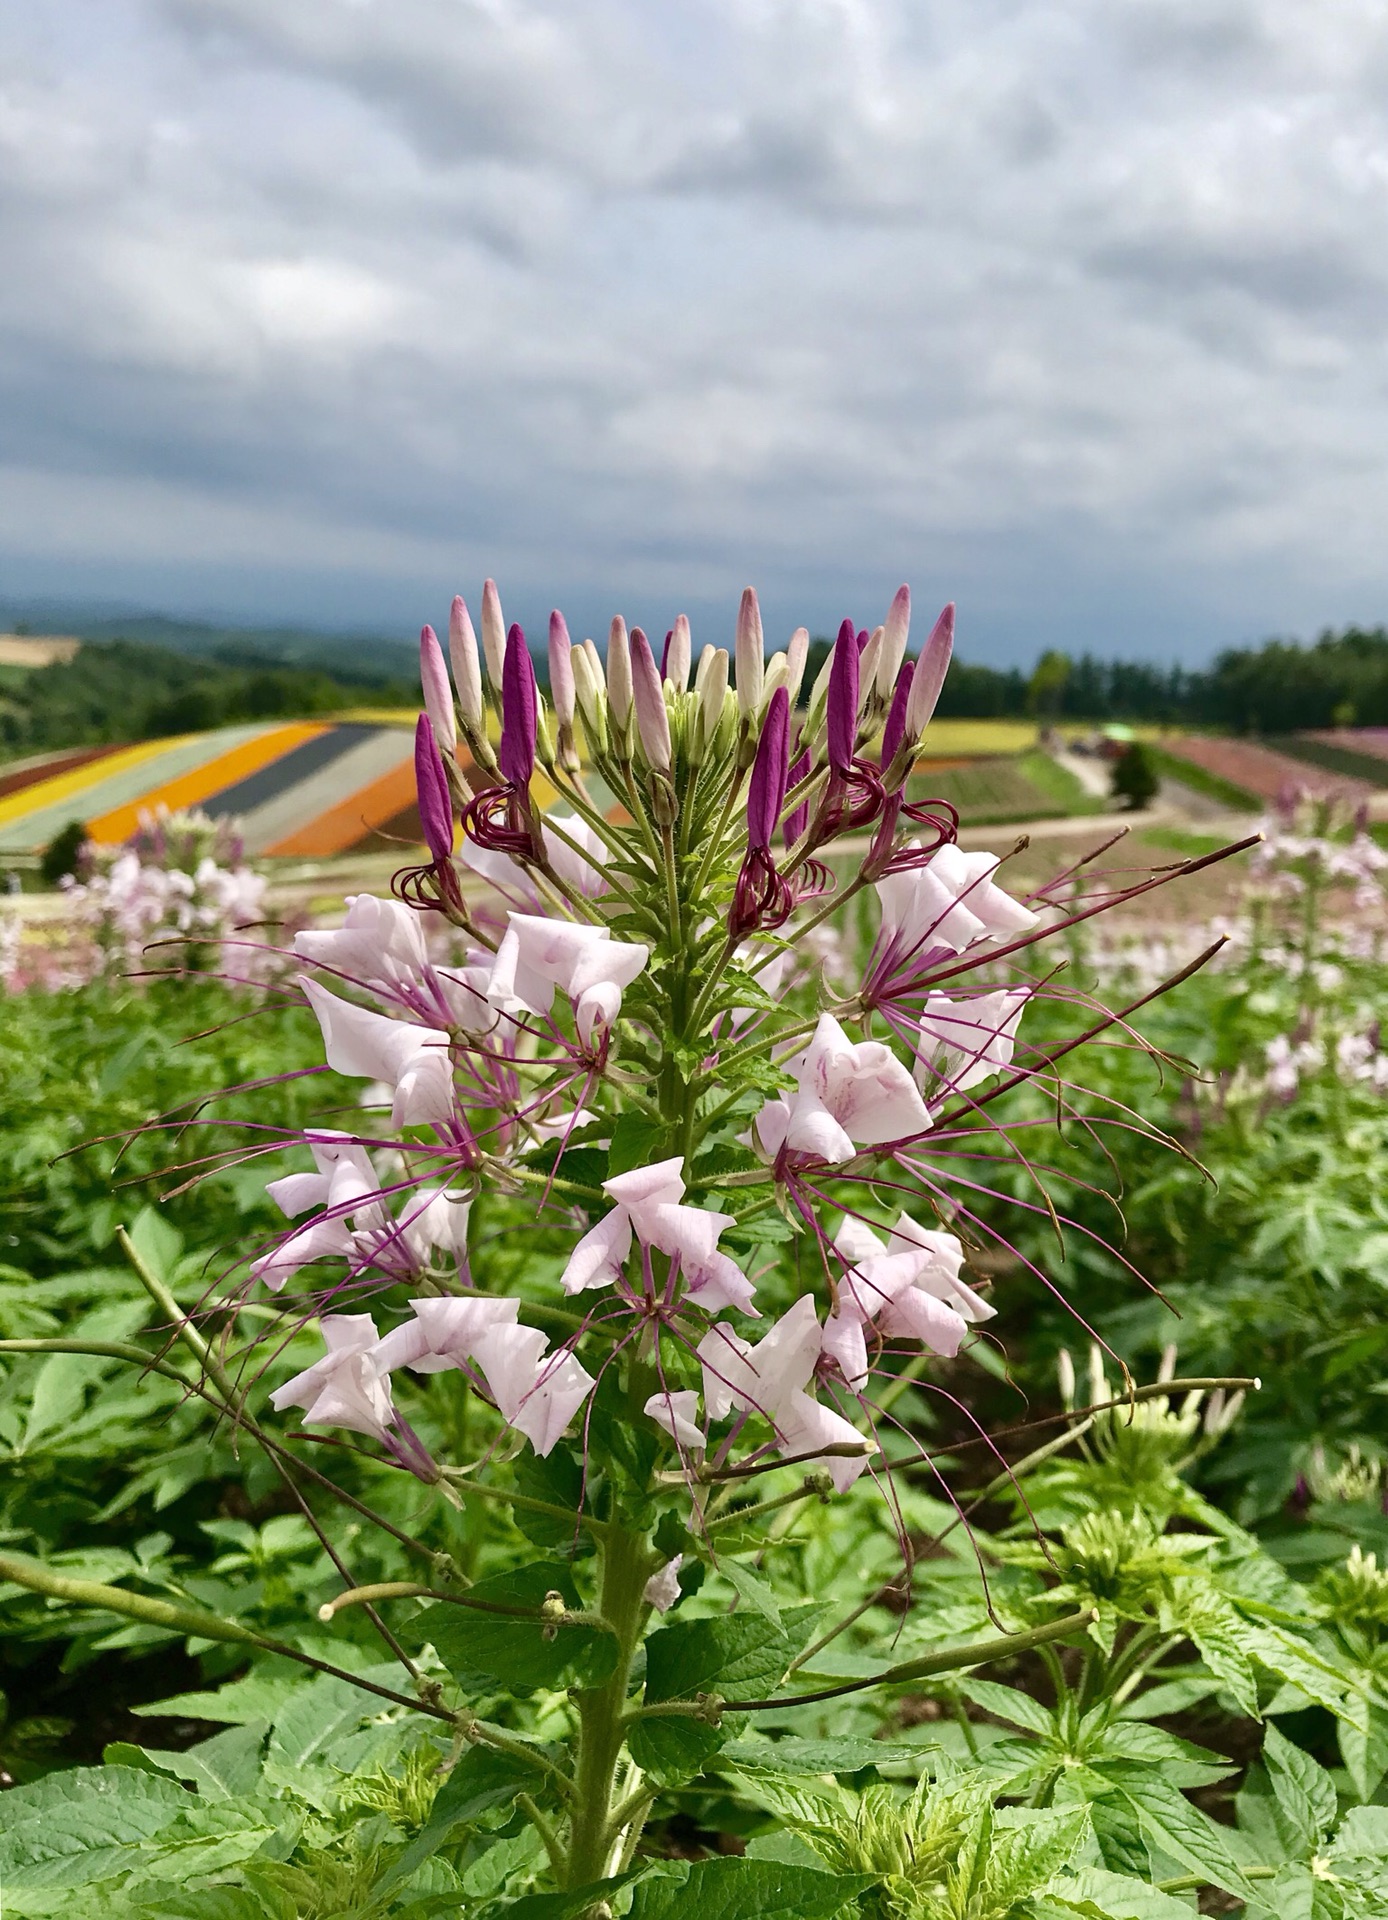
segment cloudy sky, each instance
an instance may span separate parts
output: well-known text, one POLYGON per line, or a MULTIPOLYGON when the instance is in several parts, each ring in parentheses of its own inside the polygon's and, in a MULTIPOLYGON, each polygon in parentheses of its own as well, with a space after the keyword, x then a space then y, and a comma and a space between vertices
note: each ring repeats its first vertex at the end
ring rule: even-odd
POLYGON ((590 629, 616 607, 660 631, 683 606, 701 638, 725 638, 744 581, 760 585, 771 631, 879 617, 902 578, 928 603, 957 598, 964 652, 1026 661, 1047 644, 1192 660, 1239 639, 1388 615, 1388 5, 1379 0, 50 0, 0 10, 0 592, 407 631, 495 573, 509 614, 537 623, 555 602, 590 629))

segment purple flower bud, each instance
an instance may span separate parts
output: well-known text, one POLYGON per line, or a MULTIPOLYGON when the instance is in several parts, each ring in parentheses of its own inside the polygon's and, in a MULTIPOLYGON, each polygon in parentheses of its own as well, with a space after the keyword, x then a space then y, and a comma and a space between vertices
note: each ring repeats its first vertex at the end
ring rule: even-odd
POLYGON ((750 847, 769 850, 774 837, 786 791, 788 767, 789 696, 786 687, 780 687, 772 694, 752 769, 747 804, 748 843, 750 847))
POLYGON ((764 636, 757 598, 754 588, 749 587, 743 590, 736 629, 735 650, 736 688, 739 710, 745 719, 755 714, 761 703, 764 673, 764 636))
POLYGON ((496 582, 489 578, 484 583, 482 606, 482 643, 488 677, 494 690, 500 690, 503 682, 506 629, 496 582))
POLYGON ((442 649, 432 627, 427 625, 422 628, 420 639, 420 673, 424 701, 436 741, 443 752, 452 753, 456 747, 456 723, 452 690, 442 649))
POLYGON ((906 716, 915 663, 906 660, 899 672, 883 732, 880 755, 880 765, 884 774, 894 759, 906 735, 906 716))
POLYGON ((453 843, 453 819, 451 801, 444 764, 428 714, 418 716, 415 743, 415 767, 418 804, 425 841, 434 862, 447 861, 451 855, 453 843))
POLYGON ((575 706, 575 690, 572 663, 572 644, 564 617, 558 610, 551 612, 549 624, 549 671, 551 700, 561 729, 572 729, 575 706))
POLYGON ((455 596, 450 610, 449 649, 459 704, 465 723, 476 732, 483 726, 483 707, 478 645, 468 610, 462 596, 455 596))
POLYGON ((916 665, 906 717, 906 733, 913 745, 920 741, 933 714, 949 665, 953 647, 955 607, 951 602, 943 609, 922 649, 916 665))
POLYGON ((858 631, 856 635, 856 643, 858 652, 860 657, 866 647, 871 636, 869 630, 865 628, 858 631))
POLYGON ((826 713, 828 758, 834 771, 844 775, 851 769, 856 741, 858 707, 859 649, 852 621, 847 619, 842 624, 834 648, 828 685, 826 713))
MULTIPOLYGON (((786 820, 783 828, 785 844, 789 849, 804 833, 808 824, 808 797, 800 802, 786 820)), ((792 789, 808 776, 812 767, 811 754, 807 746, 799 754, 789 768, 788 787, 792 789)))
POLYGON ((661 678, 647 636, 639 626, 631 631, 629 644, 634 704, 640 741, 647 760, 654 770, 669 773, 671 765, 671 742, 661 678))
POLYGON ((507 634, 503 670, 503 720, 499 759, 503 777, 512 787, 527 788, 534 769, 537 731, 538 705, 533 665, 522 629, 513 623, 507 634))

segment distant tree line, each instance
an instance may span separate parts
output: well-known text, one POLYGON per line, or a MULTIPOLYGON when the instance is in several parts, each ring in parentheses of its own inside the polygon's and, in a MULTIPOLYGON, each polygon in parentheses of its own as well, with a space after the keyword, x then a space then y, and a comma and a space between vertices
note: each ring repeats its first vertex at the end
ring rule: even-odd
POLYGON ((7 677, 0 689, 0 748, 11 755, 60 747, 130 741, 204 730, 236 722, 304 717, 364 704, 409 707, 417 704, 418 691, 403 682, 285 665, 230 649, 219 658, 193 657, 125 640, 86 646, 71 660, 7 677))
MULTIPOLYGON (((1311 645, 1274 638, 1257 647, 1226 650, 1204 671, 1047 651, 1028 674, 1019 668, 997 669, 956 659, 940 696, 938 713, 951 718, 1031 717, 1053 722, 1121 720, 1206 726, 1237 734, 1277 734, 1312 728, 1388 724, 1388 629, 1351 627, 1339 632, 1327 630, 1311 645)), ((823 637, 812 643, 806 685, 811 684, 833 643, 823 637)))

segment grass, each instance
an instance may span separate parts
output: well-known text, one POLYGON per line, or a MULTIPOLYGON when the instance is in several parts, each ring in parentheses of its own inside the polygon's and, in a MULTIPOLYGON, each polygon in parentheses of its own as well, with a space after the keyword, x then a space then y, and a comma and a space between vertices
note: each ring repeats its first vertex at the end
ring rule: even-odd
POLYGON ((1113 803, 1103 797, 1090 793, 1072 771, 1055 760, 1051 755, 1038 750, 1022 755, 1018 764, 1022 773, 1053 805, 1069 815, 1093 814, 1107 811, 1113 803))
POLYGON ((1039 734, 1035 721, 1018 719, 936 719, 931 722, 926 737, 924 750, 926 757, 971 756, 990 756, 1022 753, 1035 746, 1039 734))
POLYGON ((915 778, 910 785, 912 799, 944 799, 956 808, 962 824, 980 826, 1021 820, 1060 817, 1072 810, 1030 777, 1027 768, 1032 759, 1047 759, 1043 754, 979 759, 966 766, 940 769, 915 778))

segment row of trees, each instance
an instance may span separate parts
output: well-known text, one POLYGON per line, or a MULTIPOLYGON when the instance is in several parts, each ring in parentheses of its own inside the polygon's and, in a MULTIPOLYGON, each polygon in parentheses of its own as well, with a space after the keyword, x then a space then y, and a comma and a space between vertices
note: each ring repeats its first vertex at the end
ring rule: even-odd
POLYGON ((1335 726, 1388 725, 1388 630, 1351 628, 1325 632, 1310 646, 1274 638, 1258 647, 1226 650, 1205 671, 1099 659, 1088 653, 1076 660, 1056 650, 1045 653, 1031 673, 964 665, 954 667, 937 711, 955 717, 1032 716, 1045 719, 1120 719, 1206 725, 1237 733, 1274 734, 1335 726))

